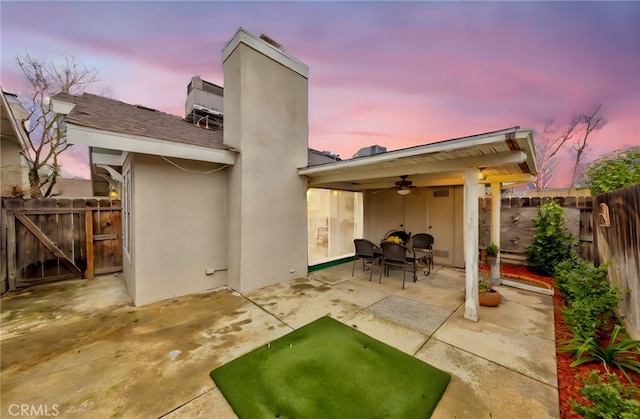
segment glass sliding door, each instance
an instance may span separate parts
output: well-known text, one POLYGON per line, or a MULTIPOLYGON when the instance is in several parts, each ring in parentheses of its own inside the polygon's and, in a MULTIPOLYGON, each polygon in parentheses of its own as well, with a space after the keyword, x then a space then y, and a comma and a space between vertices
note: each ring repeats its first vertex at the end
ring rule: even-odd
POLYGON ((362 237, 362 194, 354 192, 316 189, 309 189, 307 193, 308 203, 308 257, 310 266, 315 265, 354 255, 353 239, 362 237))

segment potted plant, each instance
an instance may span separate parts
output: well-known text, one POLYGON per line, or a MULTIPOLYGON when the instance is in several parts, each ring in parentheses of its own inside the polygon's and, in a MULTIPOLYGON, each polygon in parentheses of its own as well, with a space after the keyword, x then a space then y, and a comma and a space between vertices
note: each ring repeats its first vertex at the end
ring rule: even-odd
POLYGON ((479 281, 478 286, 478 294, 479 304, 482 306, 494 307, 498 306, 501 302, 501 295, 498 291, 494 289, 490 282, 488 277, 485 275, 482 280, 479 281))
POLYGON ((485 250, 486 256, 486 263, 492 266, 495 262, 497 258, 497 256, 499 252, 499 248, 495 243, 491 242, 490 244, 486 246, 485 250))

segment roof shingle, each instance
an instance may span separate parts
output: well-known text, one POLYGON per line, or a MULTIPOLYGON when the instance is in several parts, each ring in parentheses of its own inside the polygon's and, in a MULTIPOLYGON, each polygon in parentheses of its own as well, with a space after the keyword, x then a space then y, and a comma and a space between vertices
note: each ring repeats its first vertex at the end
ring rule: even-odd
POLYGON ((76 105, 65 119, 66 123, 102 130, 146 137, 162 140, 219 149, 231 149, 223 144, 223 129, 209 129, 201 128, 187 121, 180 117, 161 112, 88 93, 84 93, 80 96, 76 96, 60 93, 53 98, 65 102, 70 102, 76 105))

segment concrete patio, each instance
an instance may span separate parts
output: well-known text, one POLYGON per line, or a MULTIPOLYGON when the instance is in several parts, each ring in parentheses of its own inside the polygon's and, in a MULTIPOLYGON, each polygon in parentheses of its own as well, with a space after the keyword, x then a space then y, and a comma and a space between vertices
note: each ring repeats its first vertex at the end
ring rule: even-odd
POLYGON ((436 266, 429 277, 420 274, 418 283, 408 282, 405 290, 401 289, 402 273, 394 270, 378 284, 376 267, 373 282, 358 263, 355 277, 351 277, 351 262, 312 273, 307 277, 241 295, 227 288, 134 308, 120 275, 103 276, 96 279, 59 282, 25 289, 3 296, 1 308, 1 417, 130 418, 232 418, 236 417, 208 374, 211 370, 325 314, 452 374, 452 379, 432 418, 559 418, 552 297, 511 287, 499 287, 504 302, 497 308, 480 307, 480 321, 476 323, 463 319, 464 271, 436 266))

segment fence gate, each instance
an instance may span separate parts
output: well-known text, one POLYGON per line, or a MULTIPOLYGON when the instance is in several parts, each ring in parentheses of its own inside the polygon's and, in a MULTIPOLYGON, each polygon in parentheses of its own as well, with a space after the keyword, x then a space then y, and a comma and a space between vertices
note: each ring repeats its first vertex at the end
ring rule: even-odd
POLYGON ((2 248, 1 269, 2 291, 42 283, 82 277, 91 278, 96 274, 122 271, 122 250, 120 201, 75 199, 2 199, 2 248))

